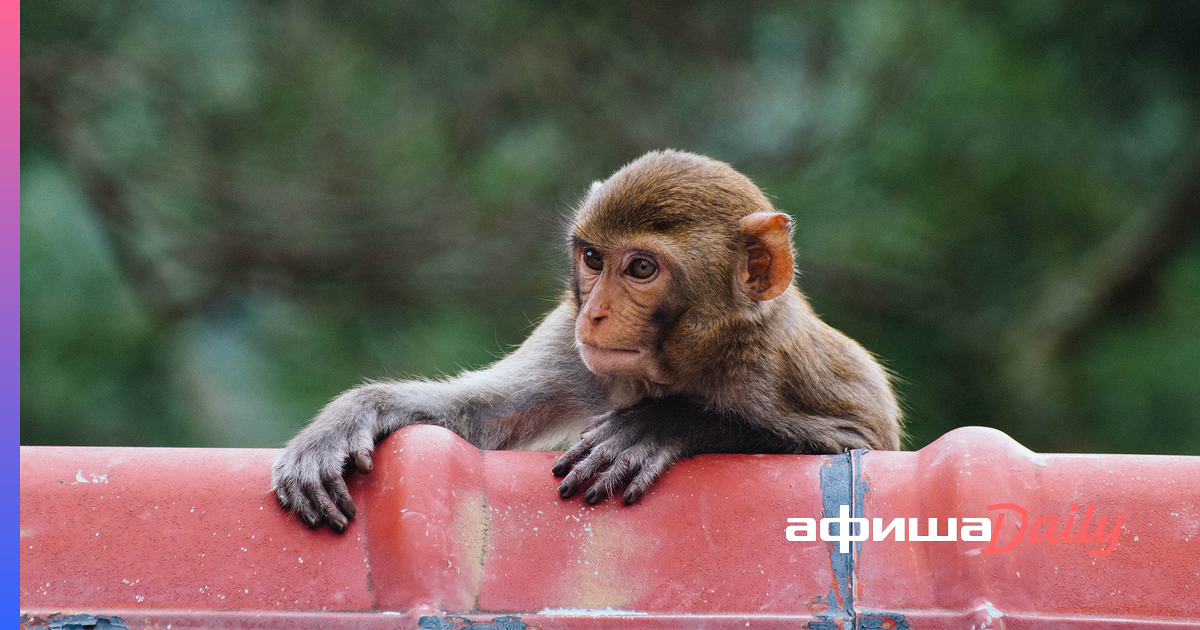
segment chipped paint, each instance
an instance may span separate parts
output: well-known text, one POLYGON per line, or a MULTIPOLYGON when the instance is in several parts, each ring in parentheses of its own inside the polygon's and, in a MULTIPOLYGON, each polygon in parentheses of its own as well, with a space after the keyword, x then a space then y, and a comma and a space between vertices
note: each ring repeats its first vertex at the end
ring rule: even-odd
POLYGON ((108 484, 108 475, 104 474, 90 473, 86 478, 83 474, 83 470, 81 469, 76 472, 75 481, 77 483, 99 483, 108 484))
POLYGON ((461 555, 469 559, 465 562, 460 562, 462 566, 456 565, 452 558, 446 557, 447 566, 458 574, 464 574, 470 585, 470 591, 477 594, 481 588, 484 577, 484 559, 487 547, 487 532, 490 525, 490 520, 483 492, 465 494, 459 502, 454 514, 454 524, 455 538, 460 543, 462 551, 461 555))
POLYGON ((882 612, 860 611, 855 616, 856 624, 855 628, 863 630, 911 630, 905 616, 898 613, 882 612))
MULTIPOLYGON (((808 627, 813 630, 829 630, 845 626, 853 627, 854 601, 853 575, 854 571, 854 560, 858 551, 858 545, 849 553, 838 553, 834 542, 827 543, 832 577, 826 602, 829 608, 817 614, 818 620, 809 623, 808 627)), ((820 470, 820 486, 822 497, 822 518, 832 518, 838 515, 841 506, 853 504, 853 475, 851 453, 844 453, 836 456, 826 456, 820 470)), ((852 516, 860 514, 861 505, 853 505, 852 516)))
POLYGON ((641 588, 654 586, 640 584, 624 578, 616 567, 645 558, 652 553, 658 541, 639 534, 635 523, 621 519, 594 518, 582 521, 584 535, 579 538, 579 558, 584 561, 575 564, 572 604, 580 609, 595 610, 609 607, 624 608, 634 599, 637 591, 641 588))
POLYGON ((54 614, 44 618, 35 616, 21 615, 21 630, 130 630, 123 618, 117 616, 82 614, 72 614, 66 615, 54 614))
POLYGON ((525 630, 528 626, 518 616, 508 616, 496 617, 489 621, 473 621, 465 617, 445 616, 446 617, 430 615, 419 617, 419 627, 424 630, 525 630))
MULTIPOLYGON (((856 596, 861 592, 858 573, 858 562, 863 552, 862 542, 854 542, 849 553, 839 553, 834 542, 828 542, 827 546, 829 554, 832 578, 827 599, 812 602, 827 604, 826 609, 816 611, 816 619, 806 625, 811 630, 832 630, 850 627, 874 630, 910 630, 904 614, 860 611, 856 603, 856 596)), ((843 506, 850 506, 850 517, 864 518, 866 497, 870 494, 870 486, 865 476, 862 459, 867 450, 857 449, 835 456, 826 456, 820 472, 820 486, 822 494, 822 518, 832 518, 838 515, 843 506)))

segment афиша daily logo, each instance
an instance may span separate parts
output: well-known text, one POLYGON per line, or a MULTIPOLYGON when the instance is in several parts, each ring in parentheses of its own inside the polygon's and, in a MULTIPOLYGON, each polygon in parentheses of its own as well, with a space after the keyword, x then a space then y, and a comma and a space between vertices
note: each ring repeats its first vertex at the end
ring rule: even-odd
POLYGON ((819 528, 815 518, 789 518, 785 534, 788 541, 815 541, 818 533, 822 541, 839 543, 837 549, 839 553, 849 553, 849 543, 863 541, 869 537, 874 541, 884 541, 890 536, 896 541, 968 541, 989 542, 988 546, 978 553, 995 554, 1009 551, 1026 539, 1031 543, 1109 543, 1105 548, 1089 550, 1088 555, 1093 556, 1109 555, 1116 546, 1124 516, 1117 515, 1110 532, 1102 536, 1108 516, 1098 515, 1094 531, 1089 531, 1093 517, 1094 504, 1088 504, 1082 516, 1078 530, 1074 530, 1079 504, 1072 504, 1061 531, 1058 530, 1059 515, 1043 515, 1030 525, 1028 511, 1012 502, 988 505, 986 511, 999 511, 994 529, 990 518, 962 518, 950 517, 945 519, 945 527, 939 527, 939 518, 929 518, 925 535, 919 533, 918 518, 894 518, 885 526, 882 518, 850 518, 848 505, 840 505, 838 518, 820 518, 819 528), (1000 530, 1006 515, 1010 510, 1020 515, 1021 520, 1016 536, 1002 546, 997 547, 1000 530), (837 524, 837 533, 832 533, 832 526, 837 524))

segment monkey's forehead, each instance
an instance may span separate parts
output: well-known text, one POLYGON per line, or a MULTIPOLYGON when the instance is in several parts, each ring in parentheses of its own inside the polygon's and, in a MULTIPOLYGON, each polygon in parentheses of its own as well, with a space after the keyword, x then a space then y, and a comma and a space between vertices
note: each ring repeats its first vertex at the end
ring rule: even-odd
POLYGON ((593 185, 577 212, 573 226, 575 235, 589 234, 593 238, 603 235, 678 234, 700 230, 717 233, 735 230, 739 220, 750 213, 774 210, 764 194, 747 178, 725 163, 689 153, 667 151, 649 153, 621 169, 606 181, 593 185))
POLYGON ((591 211, 580 211, 573 225, 573 235, 598 245, 600 241, 619 239, 625 240, 633 237, 682 235, 697 229, 712 228, 721 223, 683 208, 666 208, 643 205, 617 203, 604 205, 591 211))
POLYGON ((758 210, 745 204, 718 203, 699 197, 642 197, 619 190, 618 194, 603 195, 590 198, 579 208, 571 227, 571 237, 597 245, 620 242, 649 237, 681 244, 698 238, 738 240, 741 219, 758 210))
POLYGON ((717 217, 707 213, 693 214, 686 212, 663 212, 659 209, 647 210, 643 208, 619 212, 600 212, 578 217, 572 228, 569 239, 573 245, 587 244, 604 250, 641 249, 661 252, 669 255, 688 257, 690 252, 706 251, 712 254, 725 251, 734 251, 741 242, 738 217, 717 217))

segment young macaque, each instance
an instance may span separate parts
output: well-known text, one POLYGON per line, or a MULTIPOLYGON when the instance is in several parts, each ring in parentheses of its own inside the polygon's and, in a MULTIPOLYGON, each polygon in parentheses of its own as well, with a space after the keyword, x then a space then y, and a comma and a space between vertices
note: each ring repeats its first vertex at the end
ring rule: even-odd
POLYGON ((885 372, 861 346, 819 320, 793 282, 792 224, 750 180, 724 163, 686 152, 650 152, 591 188, 575 214, 566 244, 571 261, 570 285, 558 305, 515 352, 487 368, 440 381, 375 382, 349 390, 332 401, 287 446, 274 464, 272 486, 282 507, 297 513, 308 526, 344 531, 356 512, 342 474, 351 465, 363 474, 372 470, 371 452, 377 441, 412 423, 446 426, 481 449, 543 449, 573 443, 550 471, 563 479, 557 491, 566 499, 580 490, 591 505, 619 492, 625 504, 634 504, 677 459, 703 453, 836 453, 855 448, 898 449, 901 441, 900 412, 885 372))

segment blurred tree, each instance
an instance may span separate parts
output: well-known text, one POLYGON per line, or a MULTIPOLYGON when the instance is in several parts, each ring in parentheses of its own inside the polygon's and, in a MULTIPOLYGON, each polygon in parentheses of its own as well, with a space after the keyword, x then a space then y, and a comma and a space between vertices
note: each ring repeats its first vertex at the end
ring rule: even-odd
POLYGON ((521 340, 561 289, 560 221, 588 185, 648 149, 674 146, 733 162, 798 219, 800 283, 825 318, 880 355, 897 375, 915 448, 962 424, 995 425, 1035 450, 1200 453, 1200 47, 1200 4, 1175 2, 839 3, 755 3, 317 2, 35 0, 22 6, 22 444, 280 445, 330 397, 365 378, 447 372, 485 364, 521 340))

